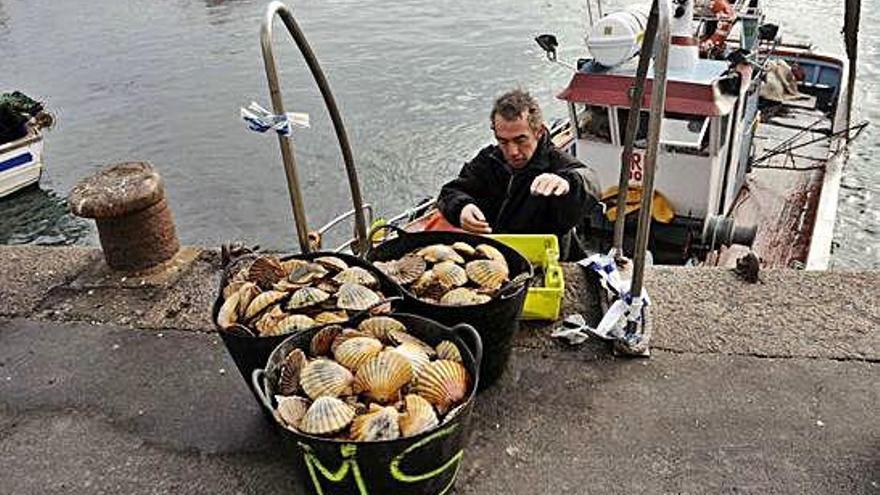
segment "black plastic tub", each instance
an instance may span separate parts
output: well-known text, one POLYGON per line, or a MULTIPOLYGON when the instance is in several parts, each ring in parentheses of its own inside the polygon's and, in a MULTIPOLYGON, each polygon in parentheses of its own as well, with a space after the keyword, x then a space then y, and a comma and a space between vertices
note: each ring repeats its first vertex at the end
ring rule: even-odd
POLYGON ((449 326, 466 323, 474 327, 482 338, 485 354, 481 369, 481 390, 489 387, 504 373, 511 351, 513 337, 518 328, 518 321, 533 273, 533 267, 523 255, 505 244, 490 238, 474 234, 451 232, 424 232, 408 233, 395 228, 398 236, 373 247, 366 255, 368 261, 387 261, 399 258, 415 249, 434 244, 450 244, 461 241, 472 245, 489 244, 502 252, 508 263, 511 279, 524 272, 529 276, 520 284, 502 290, 500 295, 483 304, 467 306, 448 306, 422 301, 406 288, 401 287, 405 299, 399 307, 400 311, 421 315, 449 326))
MULTIPOLYGON (((458 413, 435 429, 410 437, 384 441, 356 442, 317 437, 288 429, 275 422, 292 454, 290 465, 297 486, 293 493, 312 494, 363 495, 367 494, 432 495, 448 493, 456 479, 470 432, 470 416, 480 377, 482 346, 479 336, 473 328, 464 324, 449 328, 416 315, 391 314, 408 328, 409 332, 433 346, 444 340, 450 340, 458 347, 465 367, 473 378, 474 383, 465 401, 459 406, 458 413)), ((273 351, 263 369, 256 370, 253 375, 254 388, 269 413, 274 410, 274 400, 281 362, 290 351, 296 348, 308 352, 310 342, 317 329, 310 329, 290 336, 273 351)))
MULTIPOLYGON (((264 367, 270 354, 279 345, 290 335, 268 336, 248 336, 230 332, 220 328, 216 321, 223 302, 222 290, 227 284, 228 273, 224 273, 217 296, 212 309, 212 320, 228 351, 248 386, 259 400, 257 393, 253 388, 251 377, 255 369, 264 367)), ((391 302, 393 308, 402 296, 401 288, 380 271, 364 260, 347 254, 327 252, 316 252, 307 254, 298 254, 284 257, 280 260, 287 260, 296 258, 309 260, 323 256, 335 256, 343 260, 350 266, 359 266, 368 270, 379 280, 379 290, 388 298, 398 298, 391 302)), ((313 327, 317 329, 327 325, 313 327)))

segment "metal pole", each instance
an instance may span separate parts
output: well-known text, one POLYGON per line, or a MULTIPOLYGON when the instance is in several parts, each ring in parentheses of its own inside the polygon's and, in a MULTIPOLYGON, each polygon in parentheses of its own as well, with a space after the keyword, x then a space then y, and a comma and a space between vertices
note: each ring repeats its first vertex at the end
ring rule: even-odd
MULTIPOLYGON (((353 202, 358 252, 362 253, 367 250, 366 223, 363 210, 363 203, 349 141, 342 119, 326 78, 313 52, 304 35, 296 23, 289 8, 279 1, 274 1, 268 6, 261 30, 261 45, 274 113, 283 115, 284 109, 274 56, 272 50, 272 24, 276 13, 280 16, 308 65, 322 95, 334 126, 344 160, 353 202)), ((297 175, 292 140, 279 134, 279 140, 298 237, 302 252, 306 253, 310 251, 307 222, 297 175)))
POLYGON ((647 71, 652 56, 658 21, 657 3, 655 0, 652 5, 640 52, 636 78, 633 85, 630 89, 630 108, 625 131, 624 148, 621 158, 621 165, 618 186, 617 201, 617 216, 614 227, 613 246, 618 256, 623 256, 623 243, 625 227, 625 210, 629 179, 630 163, 634 146, 634 141, 638 128, 646 79, 647 71))
MULTIPOLYGON (((640 300, 642 291, 645 259, 652 215, 652 203, 655 167, 659 146, 660 131, 665 108, 665 101, 668 59, 670 40, 670 8, 667 0, 654 0, 654 6, 659 7, 658 14, 657 48, 655 61, 651 95, 651 112, 648 129, 648 137, 644 168, 643 191, 639 213, 639 218, 634 258, 633 274, 631 288, 631 294, 640 300)), ((631 323, 628 330, 633 329, 635 323, 631 323)))
MULTIPOLYGON (((855 91, 855 85, 857 69, 858 43, 858 36, 860 20, 860 16, 861 0, 846 0, 846 4, 844 28, 844 36, 848 61, 848 75, 847 90, 846 113, 846 128, 850 127, 851 121, 852 104, 855 91)), ((847 133, 847 143, 850 140, 849 133, 847 133)))
POLYGON ((589 24, 590 27, 592 27, 594 23, 592 9, 592 0, 587 0, 586 4, 588 16, 589 24))

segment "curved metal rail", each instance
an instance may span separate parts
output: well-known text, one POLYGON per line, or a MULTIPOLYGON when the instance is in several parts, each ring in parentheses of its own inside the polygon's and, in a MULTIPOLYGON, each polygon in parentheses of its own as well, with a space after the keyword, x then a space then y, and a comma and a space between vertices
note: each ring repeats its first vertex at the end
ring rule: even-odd
MULTIPOLYGON (((356 232, 357 252, 365 253, 367 240, 364 207, 348 137, 342 119, 328 83, 314 53, 296 22, 290 9, 281 1, 273 1, 268 5, 260 33, 261 48, 271 97, 273 112, 282 116, 285 112, 272 45, 272 25, 276 14, 280 17, 304 58, 318 86, 330 115, 341 150, 351 191, 356 232)), ((279 134, 278 138, 285 170, 298 239, 302 252, 306 253, 311 251, 307 221, 298 178, 292 139, 279 134)))
MULTIPOLYGON (((670 41, 670 11, 669 0, 653 0, 652 13, 656 10, 657 16, 649 18, 649 33, 652 20, 656 23, 656 35, 654 55, 654 71, 651 95, 651 109, 649 121, 642 188, 642 192, 634 256, 633 276, 630 290, 636 304, 636 310, 640 310, 645 258, 651 221, 655 168, 659 147, 659 142, 662 120, 665 109, 668 57, 670 41)), ((643 49, 640 58, 650 57, 651 52, 643 49)), ((635 331, 635 324, 631 324, 627 331, 635 331)), ((641 112, 640 101, 638 106, 636 113, 641 112)), ((634 112, 631 109, 630 118, 634 112)), ((632 134, 628 138, 633 139, 632 134)))

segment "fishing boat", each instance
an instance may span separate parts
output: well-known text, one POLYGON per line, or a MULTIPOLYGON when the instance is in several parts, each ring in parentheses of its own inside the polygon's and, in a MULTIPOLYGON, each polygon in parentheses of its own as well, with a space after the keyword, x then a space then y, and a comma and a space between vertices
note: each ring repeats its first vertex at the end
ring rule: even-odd
MULTIPOLYGON (((729 266, 750 246, 767 266, 795 266, 821 270, 828 266, 848 125, 843 104, 845 61, 802 47, 781 45, 777 26, 766 24, 758 2, 715 0, 698 5, 687 0, 675 2, 666 86, 666 110, 662 121, 656 165, 654 210, 668 210, 672 215, 654 217, 649 248, 658 262, 671 264, 708 263, 729 266), (737 24, 740 38, 732 39, 737 24)), ((632 86, 636 78, 636 66, 624 58, 638 48, 642 21, 634 11, 605 15, 592 29, 587 43, 595 57, 578 60, 577 70, 559 96, 569 107, 569 120, 557 129, 557 144, 597 169, 607 202, 616 200, 632 86)), ((629 153, 627 205, 638 195, 643 176, 644 151, 653 74, 648 74, 633 152, 629 153)), ((609 247, 613 224, 607 212, 598 212, 589 220, 592 244, 599 250, 609 247)))
POLYGON ((0 198, 3 198, 25 188, 38 184, 42 174, 43 167, 42 160, 43 138, 40 128, 32 128, 24 138, 0 145, 0 198))
POLYGON ((18 92, 2 94, 3 111, 0 119, 3 119, 3 134, 0 138, 0 199, 9 196, 16 192, 39 183, 43 169, 42 155, 43 147, 43 130, 53 124, 53 117, 43 109, 41 104, 18 92))
MULTIPOLYGON (((844 103, 846 62, 803 45, 783 45, 776 26, 766 23, 758 2, 715 0, 698 4, 692 0, 676 0, 666 81, 666 109, 661 123, 653 198, 653 217, 648 245, 655 263, 734 266, 737 258, 752 249, 765 265, 825 270, 828 266, 847 139, 865 125, 850 130, 844 103)), ((606 252, 613 244, 622 156, 628 155, 624 198, 626 214, 639 208, 654 68, 648 69, 631 150, 625 154, 625 137, 632 93, 638 84, 636 63, 648 17, 636 8, 601 16, 586 38, 592 56, 578 59, 569 82, 557 95, 568 104, 568 118, 558 120, 550 131, 556 144, 597 171, 606 208, 597 211, 580 226, 580 239, 587 252, 606 252)), ((407 224, 407 230, 450 228, 432 212, 407 224)), ((545 35, 537 40, 555 63, 555 36, 545 35)), ((631 253, 636 229, 628 227, 622 248, 631 253)))
MULTIPOLYGON (((544 34, 536 39, 551 61, 571 68, 571 78, 557 96, 568 104, 568 117, 555 121, 549 128, 555 144, 590 165, 599 175, 604 207, 581 221, 578 237, 585 252, 606 252, 613 246, 630 255, 636 246, 634 211, 640 209, 643 183, 651 166, 651 217, 647 246, 655 263, 734 266, 738 257, 752 250, 766 267, 777 266, 825 269, 828 265, 847 141, 852 135, 845 103, 847 62, 808 47, 783 44, 777 26, 767 23, 759 0, 660 0, 668 17, 663 22, 665 38, 656 33, 657 0, 650 15, 630 10, 603 15, 600 11, 587 36, 588 55, 569 65, 556 59, 556 37, 544 34), (662 78, 660 122, 654 127, 651 110, 654 85, 662 78), (624 205, 620 230, 629 234, 615 236, 618 202, 624 205), (663 64, 650 57, 663 47, 663 64)), ((366 226, 385 221, 410 231, 454 229, 428 201, 386 220, 374 220, 372 206, 363 203, 345 131, 328 88, 321 87, 343 151, 354 207, 315 232, 307 229, 289 140, 279 136, 301 248, 315 249, 330 229, 353 217, 358 236, 337 249, 364 249, 366 226)), ((263 31, 263 48, 274 114, 284 115, 274 62, 265 34, 273 16, 268 13, 263 31)), ((293 37, 304 55, 314 57, 301 35, 293 37)), ((313 75, 320 86, 327 83, 315 61, 313 75)), ((281 13, 288 30, 297 27, 281 13)))

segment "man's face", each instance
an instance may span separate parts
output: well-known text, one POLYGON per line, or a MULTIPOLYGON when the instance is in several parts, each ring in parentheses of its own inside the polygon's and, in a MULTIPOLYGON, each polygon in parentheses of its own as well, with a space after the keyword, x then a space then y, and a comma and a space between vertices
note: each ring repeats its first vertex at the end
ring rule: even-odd
POLYGON ((527 115, 524 111, 517 120, 507 120, 497 113, 494 118, 494 133, 499 147, 507 163, 515 169, 523 168, 533 156, 543 132, 543 127, 537 133, 531 129, 528 123, 527 115))

